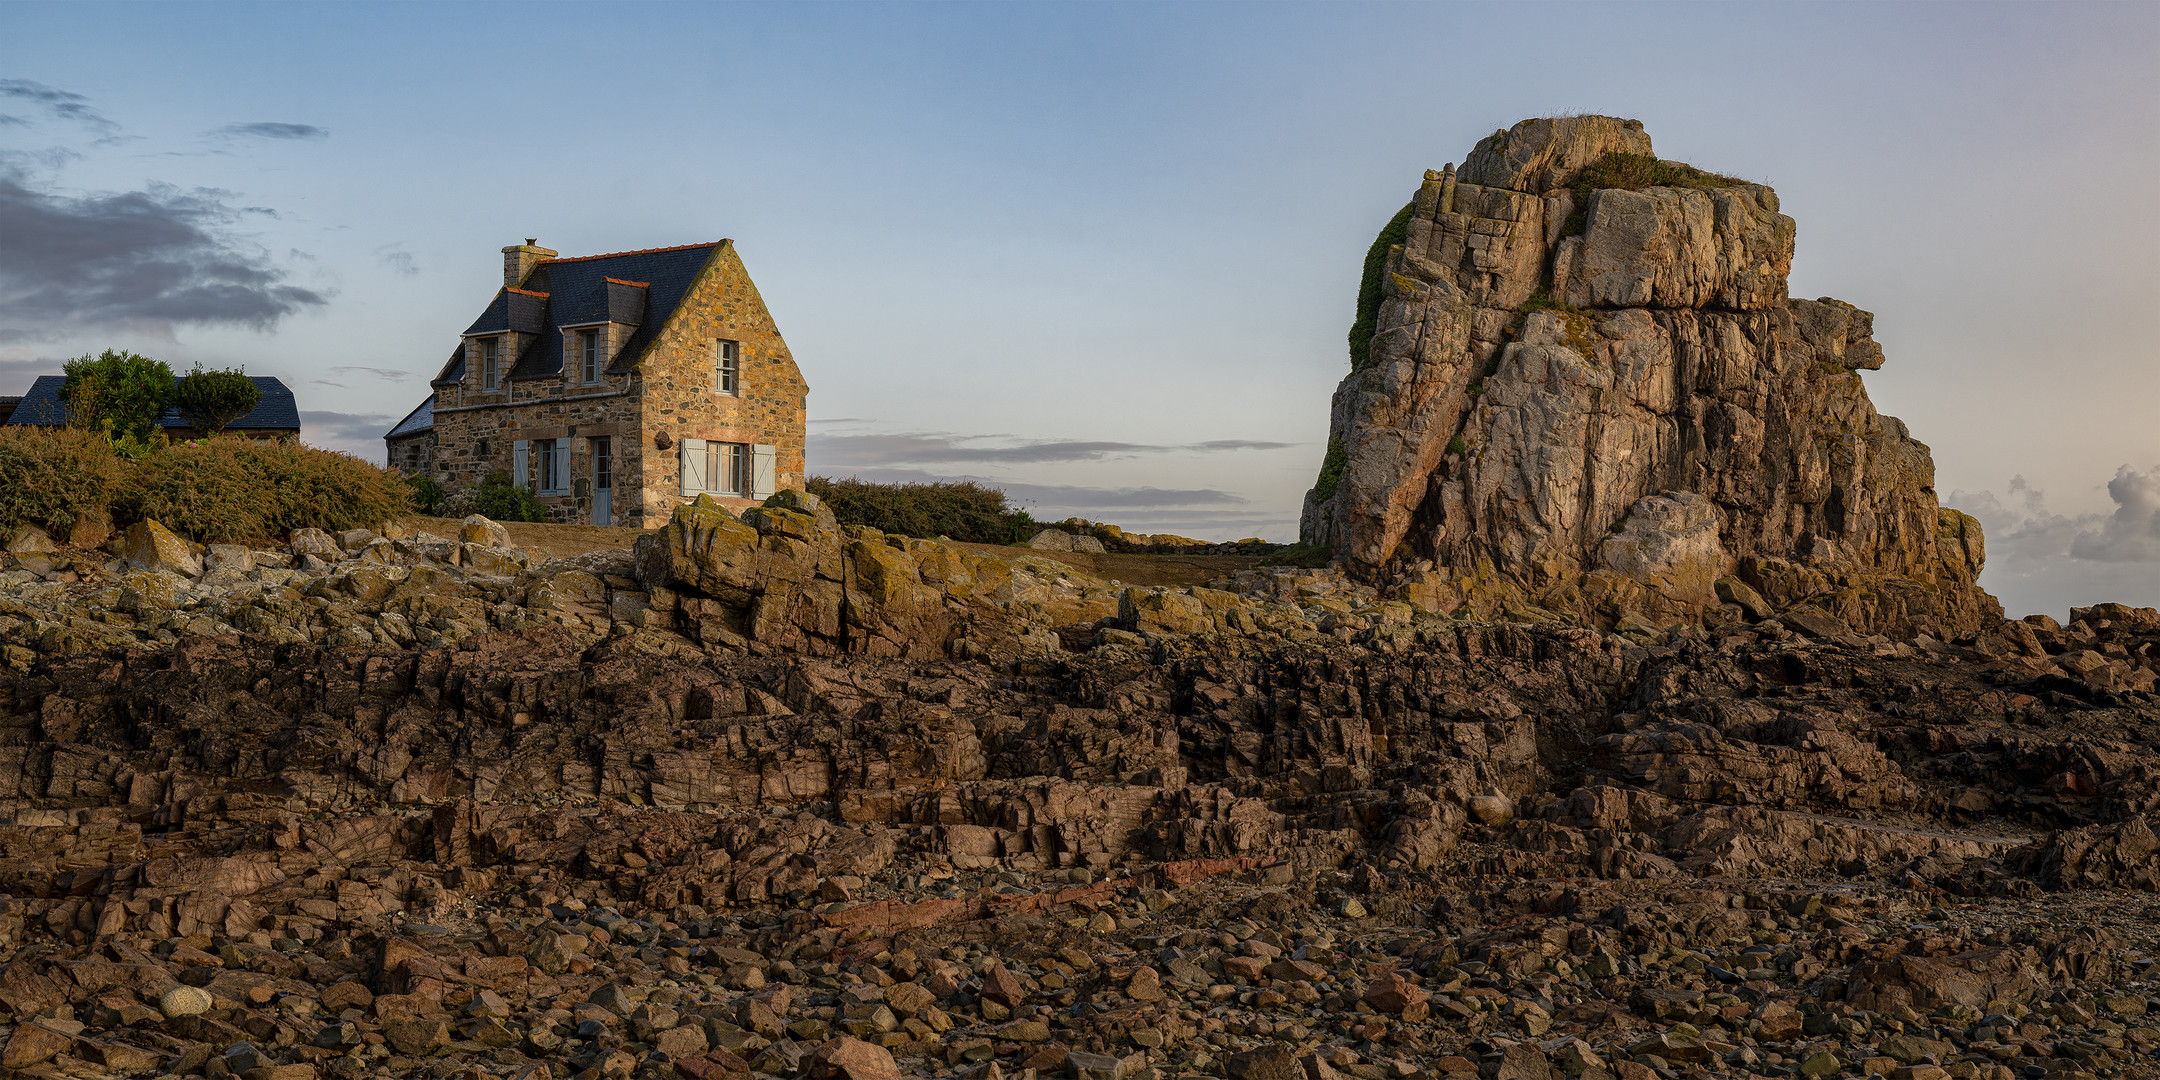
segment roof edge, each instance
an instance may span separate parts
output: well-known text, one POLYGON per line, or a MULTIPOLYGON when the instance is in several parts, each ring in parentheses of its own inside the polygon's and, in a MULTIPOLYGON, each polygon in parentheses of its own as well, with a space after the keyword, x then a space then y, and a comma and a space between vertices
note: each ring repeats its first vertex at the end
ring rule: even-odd
MULTIPOLYGON (((665 332, 680 315, 690 295, 712 270, 721 256, 734 250, 731 238, 724 238, 712 245, 712 250, 687 289, 671 311, 654 326, 650 338, 636 357, 625 364, 620 357, 608 366, 611 373, 630 373, 636 371, 659 343, 665 332)), ((663 250, 678 250, 701 245, 684 245, 680 248, 663 250)))

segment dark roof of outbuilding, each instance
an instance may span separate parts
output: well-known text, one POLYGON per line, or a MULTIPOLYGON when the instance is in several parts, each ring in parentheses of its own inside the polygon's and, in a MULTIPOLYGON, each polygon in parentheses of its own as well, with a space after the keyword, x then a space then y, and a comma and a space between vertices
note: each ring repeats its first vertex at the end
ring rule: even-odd
MULTIPOLYGON (((235 430, 300 430, 300 419, 292 391, 276 377, 249 376, 263 396, 256 407, 226 427, 235 430)), ((38 377, 7 421, 8 425, 66 426, 67 406, 59 394, 65 383, 65 376, 47 375, 38 377)), ((168 408, 159 421, 160 426, 170 428, 192 427, 192 421, 174 408, 168 408)))
MULTIPOLYGON (((611 360, 609 371, 620 372, 641 355, 661 326, 670 318, 723 241, 584 257, 550 259, 539 264, 518 289, 500 289, 466 332, 467 336, 519 330, 552 330, 611 321, 638 325, 611 360), (538 327, 526 322, 538 312, 538 327)), ((563 368, 562 334, 542 332, 521 352, 509 374, 510 380, 557 376, 563 368)), ((447 367, 439 382, 452 379, 447 367)))
POLYGON ((435 399, 431 394, 417 407, 384 436, 388 441, 407 436, 425 433, 433 429, 433 411, 435 399))

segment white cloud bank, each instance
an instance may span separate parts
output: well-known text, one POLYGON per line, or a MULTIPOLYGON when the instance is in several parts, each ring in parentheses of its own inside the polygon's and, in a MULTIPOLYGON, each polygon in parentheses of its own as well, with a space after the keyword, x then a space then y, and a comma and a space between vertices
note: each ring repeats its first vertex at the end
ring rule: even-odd
POLYGON ((1943 502, 1978 518, 1985 530, 1988 559, 1980 583, 2001 599, 2010 616, 2043 612, 2062 619, 2069 608, 2111 600, 2141 606, 2160 606, 2160 464, 2143 471, 2125 464, 2106 485, 2114 511, 2065 516, 2047 510, 2044 492, 2029 485, 2022 476, 2012 477, 2002 497, 1991 491, 1953 491, 1943 502))

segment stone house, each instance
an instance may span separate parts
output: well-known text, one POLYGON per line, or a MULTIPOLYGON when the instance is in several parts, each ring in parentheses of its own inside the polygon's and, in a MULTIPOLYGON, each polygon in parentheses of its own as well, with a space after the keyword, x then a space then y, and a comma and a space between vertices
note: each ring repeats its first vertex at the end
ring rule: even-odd
POLYGON ((745 506, 803 482, 807 384, 730 241, 572 258, 528 242, 503 249, 504 284, 469 327, 432 383, 433 393, 385 436, 390 466, 435 478, 447 489, 470 487, 499 471, 534 493, 556 521, 652 528, 664 524, 675 506, 706 493, 729 506, 745 506))
MULTIPOLYGON (((223 428, 223 435, 263 439, 298 439, 301 423, 294 394, 279 378, 265 376, 247 376, 262 395, 254 408, 223 428)), ((67 377, 60 375, 39 375, 26 393, 18 398, 0 399, 0 425, 59 429, 69 423, 69 406, 60 396, 67 377)), ((171 441, 184 441, 199 437, 192 420, 176 407, 167 407, 157 423, 171 441)))

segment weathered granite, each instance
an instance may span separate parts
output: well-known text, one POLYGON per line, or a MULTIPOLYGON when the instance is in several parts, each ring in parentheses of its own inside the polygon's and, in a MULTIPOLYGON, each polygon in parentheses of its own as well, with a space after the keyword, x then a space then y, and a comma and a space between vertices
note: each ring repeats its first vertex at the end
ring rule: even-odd
POLYGON ((1462 168, 1429 172, 1414 199, 1405 242, 1389 250, 1371 348, 1335 392, 1329 446, 1340 446, 1339 475, 1307 495, 1302 540, 1328 546, 1352 575, 1428 609, 1653 625, 1748 618, 1709 588, 1721 576, 1745 581, 1782 608, 1804 603, 1866 632, 1968 634, 2000 618, 1999 605, 1975 584, 1984 553, 1978 523, 1937 503, 1930 454, 1898 421, 1875 412, 1857 372, 1882 366, 1870 314, 1836 300, 1785 297, 1796 229, 1770 188, 1689 171, 1691 186, 1575 191, 1578 173, 1612 153, 1649 154, 1641 124, 1601 116, 1526 121, 1481 142, 1462 168))

